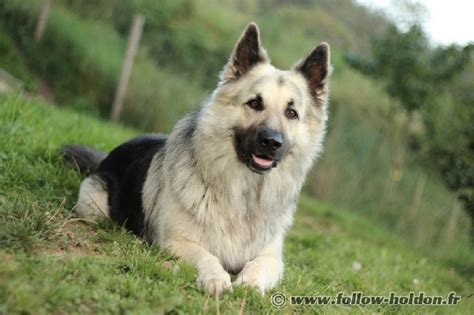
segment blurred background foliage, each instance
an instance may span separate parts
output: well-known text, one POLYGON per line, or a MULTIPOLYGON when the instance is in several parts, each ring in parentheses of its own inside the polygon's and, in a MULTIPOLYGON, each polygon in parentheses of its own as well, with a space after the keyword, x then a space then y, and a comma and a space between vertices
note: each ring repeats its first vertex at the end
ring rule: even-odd
POLYGON ((0 5, 0 66, 23 82, 27 92, 40 94, 58 106, 68 106, 87 113, 107 118, 111 108, 116 84, 119 77, 131 22, 135 13, 146 16, 144 32, 128 89, 121 121, 143 131, 168 132, 183 114, 197 108, 217 83, 217 75, 225 63, 240 32, 249 21, 256 21, 261 28, 263 43, 277 67, 288 68, 302 57, 320 41, 331 43, 334 70, 331 86, 330 120, 324 155, 308 178, 304 191, 316 197, 369 217, 385 227, 388 233, 397 233, 418 249, 458 264, 460 268, 474 273, 474 254, 469 244, 470 217, 474 221, 473 191, 474 109, 472 46, 435 47, 429 42, 423 29, 416 20, 403 32, 380 12, 374 12, 350 0, 258 0, 159 0, 55 0, 51 9, 45 34, 39 44, 32 39, 42 0, 1 0, 0 5), (461 204, 466 211, 459 211, 461 204))

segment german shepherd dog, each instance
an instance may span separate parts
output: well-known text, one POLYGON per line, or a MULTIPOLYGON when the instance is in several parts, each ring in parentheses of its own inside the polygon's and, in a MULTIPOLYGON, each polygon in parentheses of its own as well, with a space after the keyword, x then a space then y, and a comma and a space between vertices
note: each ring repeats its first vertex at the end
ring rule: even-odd
POLYGON ((76 210, 79 216, 91 219, 106 216, 140 236, 194 265, 198 271, 197 283, 200 288, 210 293, 219 294, 233 285, 250 285, 263 292, 275 286, 282 277, 284 266, 282 253, 285 234, 292 224, 299 194, 306 176, 314 161, 321 151, 327 120, 328 80, 331 71, 329 45, 323 42, 286 72, 273 67, 261 43, 258 26, 251 22, 243 32, 221 74, 217 88, 199 109, 179 121, 170 135, 150 135, 138 137, 117 147, 107 155, 84 146, 72 145, 65 147, 65 157, 75 163, 80 170, 92 172, 81 184, 76 210), (236 275, 232 283, 230 274, 236 275))

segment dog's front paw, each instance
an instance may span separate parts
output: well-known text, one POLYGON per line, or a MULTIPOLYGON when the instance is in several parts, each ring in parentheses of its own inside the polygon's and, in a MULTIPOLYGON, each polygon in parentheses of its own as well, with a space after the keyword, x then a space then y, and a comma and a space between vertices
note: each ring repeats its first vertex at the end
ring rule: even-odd
POLYGON ((281 261, 271 258, 259 257, 254 260, 247 263, 234 282, 234 284, 239 285, 246 285, 257 288, 263 296, 265 291, 275 286, 279 280, 282 274, 283 269, 281 261))
POLYGON ((201 272, 197 279, 197 284, 200 289, 209 293, 220 295, 224 290, 231 289, 232 284, 231 279, 229 274, 223 270, 218 271, 210 270, 211 271, 201 272))
POLYGON ((257 288, 263 296, 265 289, 267 289, 265 274, 261 268, 261 266, 256 262, 248 262, 244 268, 234 281, 234 284, 239 285, 246 285, 257 288))

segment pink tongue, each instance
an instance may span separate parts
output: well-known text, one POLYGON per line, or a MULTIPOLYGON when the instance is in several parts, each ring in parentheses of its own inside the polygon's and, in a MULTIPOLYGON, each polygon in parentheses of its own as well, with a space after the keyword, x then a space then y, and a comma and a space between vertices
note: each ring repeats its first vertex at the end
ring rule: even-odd
POLYGON ((269 167, 273 165, 273 161, 258 157, 256 155, 252 155, 253 161, 260 166, 265 167, 269 167))

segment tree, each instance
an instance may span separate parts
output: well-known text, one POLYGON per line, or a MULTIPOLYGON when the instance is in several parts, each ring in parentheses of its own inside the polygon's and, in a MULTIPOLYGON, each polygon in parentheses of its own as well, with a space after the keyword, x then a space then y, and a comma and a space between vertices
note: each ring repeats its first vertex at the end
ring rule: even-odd
MULTIPOLYGON (((388 178, 380 207, 383 209, 396 190, 401 179, 404 161, 405 145, 408 127, 410 123, 413 111, 418 110, 423 104, 427 104, 431 95, 431 86, 427 84, 429 75, 429 64, 426 57, 429 52, 429 42, 420 25, 414 24, 405 32, 401 31, 393 24, 388 27, 386 33, 382 36, 371 40, 372 59, 366 59, 354 54, 349 54, 346 59, 350 66, 366 75, 384 83, 387 92, 391 99, 399 101, 396 107, 394 101, 389 111, 392 113, 397 110, 404 110, 407 114, 407 118, 403 123, 394 142, 390 142, 393 154, 390 174, 388 178)), ((380 146, 375 144, 372 156, 378 156, 380 146)), ((397 130, 396 126, 392 123, 391 130, 397 130)), ((382 136, 387 133, 381 131, 382 136)), ((382 142, 382 137, 378 137, 382 142)))
POLYGON ((409 122, 413 112, 418 112, 422 115, 426 131, 424 135, 417 140, 420 148, 419 153, 440 172, 447 186, 457 194, 471 220, 471 239, 474 246, 474 123, 473 61, 474 43, 463 47, 453 46, 431 48, 428 38, 419 24, 414 23, 404 33, 393 25, 389 27, 385 35, 372 41, 372 55, 369 60, 353 54, 347 56, 346 61, 355 69, 375 79, 382 81, 388 94, 394 99, 398 100, 402 110, 407 113, 409 122))
POLYGON ((426 80, 429 75, 429 66, 426 57, 429 51, 429 44, 426 36, 422 29, 419 25, 412 25, 407 32, 403 33, 398 30, 396 26, 391 25, 384 36, 380 38, 376 38, 372 40, 372 59, 368 60, 364 59, 357 55, 349 54, 346 59, 350 66, 366 75, 379 80, 383 80, 387 93, 393 98, 399 100, 402 107, 408 112, 418 109, 425 103, 430 94, 430 86, 426 80))
POLYGON ((439 89, 440 95, 434 107, 423 114, 426 127, 426 132, 423 141, 425 147, 424 154, 440 172, 446 184, 451 190, 455 191, 471 221, 470 238, 474 246, 474 93, 472 89, 474 78, 474 66, 473 59, 474 45, 468 45, 462 49, 451 47, 439 52, 440 60, 452 60, 453 66, 460 69, 456 76, 449 80, 449 74, 443 75, 442 71, 437 74, 440 81, 443 77, 447 78, 446 84, 439 89))

